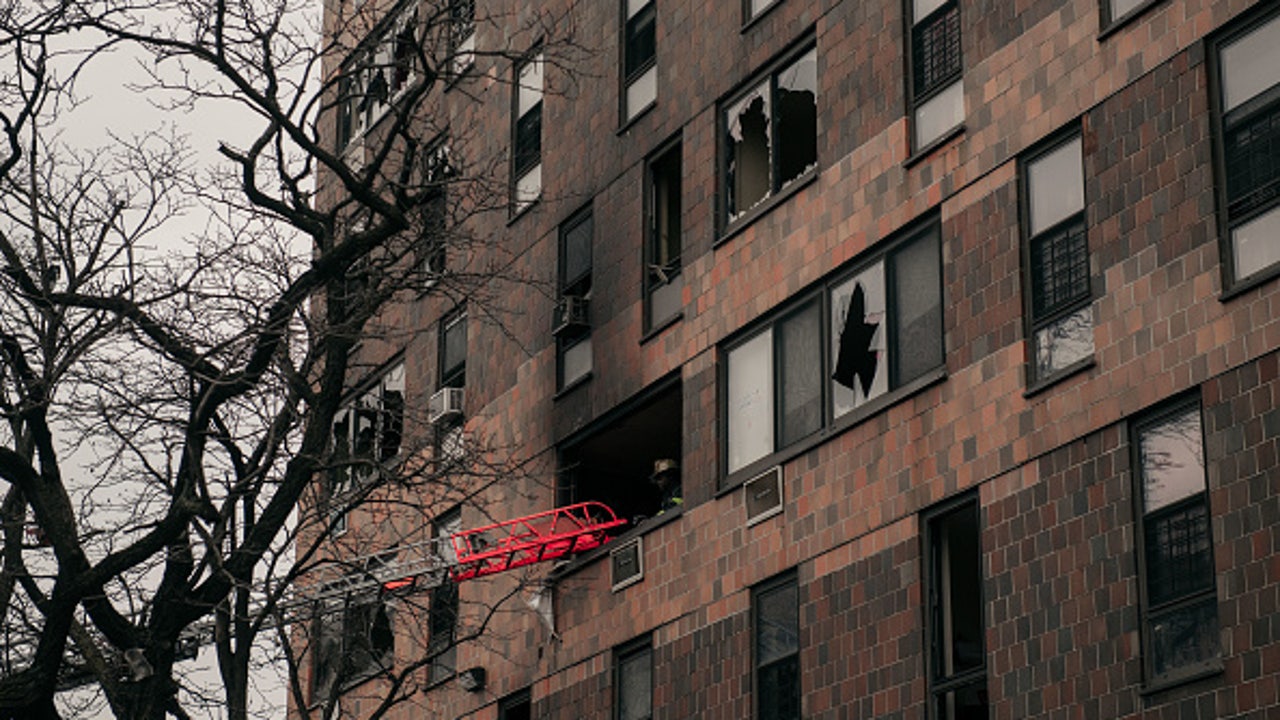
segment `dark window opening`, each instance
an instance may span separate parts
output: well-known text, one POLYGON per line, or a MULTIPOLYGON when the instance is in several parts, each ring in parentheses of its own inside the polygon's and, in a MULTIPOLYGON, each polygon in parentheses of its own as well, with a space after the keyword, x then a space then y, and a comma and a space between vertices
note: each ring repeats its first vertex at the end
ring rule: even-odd
POLYGON ((799 598, 797 579, 794 572, 768 582, 753 590, 754 640, 754 652, 758 717, 762 720, 796 720, 800 717, 799 598))
MULTIPOLYGON (((629 15, 625 27, 625 75, 628 83, 633 82, 639 74, 652 65, 656 57, 656 15, 655 2, 649 1, 629 15)), ((635 0, 628 0, 628 7, 635 5, 635 0)))
POLYGON ((931 650, 929 655, 932 716, 940 720, 968 720, 988 717, 983 623, 981 549, 977 500, 966 500, 927 519, 928 625, 931 650))
POLYGON ((651 328, 679 313, 682 308, 681 256, 682 252, 681 148, 678 143, 649 164, 648 210, 645 283, 647 302, 647 327, 651 328))
POLYGON ((817 49, 810 49, 774 72, 744 95, 728 105, 724 112, 725 150, 725 221, 731 224, 751 209, 815 167, 817 163, 817 49))
POLYGON ((1148 681, 1167 682, 1217 667, 1220 653, 1212 537, 1204 463, 1204 448, 1198 403, 1183 404, 1135 424, 1135 461, 1141 499, 1139 521, 1141 540, 1140 566, 1144 580, 1143 588, 1144 632, 1148 681))
POLYGON ((325 703, 339 691, 390 669, 394 656, 394 633, 388 608, 375 594, 342 597, 321 601, 316 611, 313 682, 313 700, 325 703))
POLYGON ((531 695, 529 690, 525 689, 512 694, 499 702, 498 713, 498 720, 532 720, 531 705, 531 695))
POLYGON ((397 362, 366 389, 344 404, 335 416, 333 427, 333 458, 329 476, 329 497, 332 503, 331 510, 336 511, 342 506, 341 498, 352 487, 352 483, 361 484, 372 478, 379 464, 391 462, 399 456, 403 442, 405 402, 405 374, 403 362, 397 362))
POLYGON ((556 505, 563 506, 591 500, 605 503, 620 517, 634 521, 656 516, 683 504, 683 491, 678 473, 682 450, 682 407, 681 386, 677 383, 645 401, 623 417, 561 450, 556 505), (659 461, 673 461, 668 468, 676 472, 675 478, 654 477, 659 461))

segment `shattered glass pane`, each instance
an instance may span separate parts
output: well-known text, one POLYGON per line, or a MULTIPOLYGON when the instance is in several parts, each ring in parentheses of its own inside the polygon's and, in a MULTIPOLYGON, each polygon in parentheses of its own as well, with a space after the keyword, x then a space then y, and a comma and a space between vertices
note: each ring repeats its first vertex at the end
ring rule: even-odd
POLYGON ((771 182, 770 167, 770 140, 769 121, 771 114, 769 98, 769 85, 767 80, 727 109, 725 118, 727 134, 727 214, 731 222, 770 195, 771 182))
POLYGON ((1048 325, 1037 330, 1034 335, 1035 364, 1037 377, 1046 377, 1092 355, 1094 351, 1093 330, 1093 313, 1092 306, 1087 306, 1048 325))
POLYGON ((807 53, 790 66, 779 73, 777 83, 777 112, 778 122, 777 145, 777 185, 779 189, 817 165, 816 105, 817 83, 817 58, 816 49, 807 53))
POLYGON ((832 320, 832 357, 835 370, 833 384, 834 416, 839 417, 888 391, 888 361, 884 265, 881 261, 831 290, 832 320))
POLYGON ((765 330, 747 342, 731 351, 728 356, 728 471, 733 472, 772 452, 774 447, 773 422, 774 417, 772 371, 773 336, 771 330, 765 330))

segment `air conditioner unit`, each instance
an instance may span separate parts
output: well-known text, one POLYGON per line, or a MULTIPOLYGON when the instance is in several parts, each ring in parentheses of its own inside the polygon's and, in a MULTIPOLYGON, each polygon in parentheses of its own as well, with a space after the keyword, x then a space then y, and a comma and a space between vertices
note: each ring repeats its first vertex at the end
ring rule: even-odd
POLYGON ((461 417, 463 412, 463 388, 442 388, 433 394, 429 400, 429 423, 436 424, 461 417))
POLYGON ((567 333, 585 329, 589 327, 589 300, 585 297, 566 295, 557 302, 553 320, 553 335, 558 337, 567 333))
POLYGON ((783 499, 782 470, 780 466, 775 466, 744 482, 743 489, 747 514, 747 526, 753 525, 781 512, 783 508, 783 499))
POLYGON ((643 554, 642 537, 637 537, 612 549, 610 553, 611 581, 611 589, 615 592, 643 580, 643 554))

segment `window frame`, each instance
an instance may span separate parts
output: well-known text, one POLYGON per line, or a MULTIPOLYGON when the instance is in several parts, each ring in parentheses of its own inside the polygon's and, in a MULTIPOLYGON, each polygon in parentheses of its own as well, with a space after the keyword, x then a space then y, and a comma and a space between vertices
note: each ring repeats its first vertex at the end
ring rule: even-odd
POLYGON ((648 633, 614 648, 613 657, 613 710, 612 717, 616 720, 624 720, 623 712, 623 691, 625 687, 623 676, 625 664, 638 658, 647 658, 649 669, 649 690, 648 695, 649 713, 643 717, 647 720, 653 717, 655 680, 654 673, 652 635, 648 633))
POLYGON ((1149 691, 1172 687, 1222 672, 1221 628, 1217 592, 1217 571, 1214 555, 1213 520, 1208 483, 1208 447, 1204 435, 1204 414, 1198 394, 1170 400, 1144 412, 1129 423, 1130 462, 1135 530, 1134 552, 1138 575, 1142 659, 1144 688, 1149 691), (1147 525, 1152 514, 1167 514, 1202 505, 1205 517, 1208 548, 1205 554, 1210 575, 1203 586, 1159 603, 1153 607, 1149 584, 1152 572, 1148 560, 1147 525), (1142 451, 1144 432, 1194 413, 1197 423, 1203 487, 1199 492, 1180 498, 1149 512, 1144 487, 1144 473, 1142 451), (1212 605, 1218 639, 1217 653, 1211 658, 1172 669, 1162 674, 1156 674, 1153 628, 1156 619, 1194 607, 1199 604, 1212 605))
POLYGON ((1259 205, 1239 212, 1242 217, 1232 218, 1228 193, 1228 172, 1226 158, 1226 136, 1230 126, 1238 123, 1228 123, 1226 115, 1248 108, 1243 114, 1247 117, 1260 115, 1269 109, 1280 113, 1280 78, 1276 83, 1229 111, 1224 110, 1225 70, 1221 55, 1225 47, 1261 29, 1263 25, 1280 18, 1280 8, 1261 4, 1206 38, 1206 47, 1214 175, 1214 192, 1222 273, 1222 299, 1228 299, 1280 276, 1280 261, 1276 261, 1242 277, 1237 277, 1238 264, 1231 230, 1272 213, 1280 213, 1280 180, 1271 199, 1259 201, 1259 205))
POLYGON ((803 704, 803 687, 801 661, 804 648, 801 638, 800 608, 802 604, 801 587, 796 569, 792 568, 751 587, 751 643, 750 652, 752 672, 753 707, 758 718, 762 713, 762 687, 761 672, 785 662, 795 664, 796 692, 796 701, 793 718, 800 718, 803 704), (772 594, 794 590, 796 600, 795 611, 795 649, 784 656, 762 663, 760 654, 761 632, 762 599, 772 594))
POLYGON ((405 425, 407 396, 407 378, 404 355, 400 354, 364 380, 345 396, 334 416, 329 437, 335 444, 332 451, 333 462, 326 477, 326 500, 332 535, 340 535, 346 531, 347 499, 361 488, 375 481, 379 468, 392 469, 404 456, 405 425), (373 413, 373 444, 370 448, 372 467, 359 478, 356 453, 358 414, 362 411, 373 413), (389 387, 390 382, 398 377, 400 400, 397 417, 392 415, 397 410, 386 406, 394 387, 389 387), (382 445, 390 431, 397 435, 396 452, 384 457, 382 445), (347 443, 345 454, 337 448, 337 426, 343 422, 349 423, 345 432, 347 443), (375 406, 366 408, 359 404, 376 391, 375 406), (391 427, 383 428, 383 422, 389 422, 391 427))
POLYGON ((720 430, 721 492, 736 486, 763 470, 791 458, 902 401, 946 376, 946 292, 941 218, 936 212, 931 212, 903 228, 773 309, 720 344, 718 377, 720 430), (779 327, 815 302, 819 306, 821 419, 818 429, 788 444, 780 444, 778 343, 775 337, 770 352, 770 367, 773 449, 735 468, 731 468, 730 425, 730 355, 736 350, 779 327), (834 291, 879 264, 884 264, 885 286, 885 342, 890 358, 885 361, 886 389, 836 416, 831 374, 836 363, 832 341, 838 339, 832 329, 834 310, 831 299, 834 291), (898 327, 892 259, 918 242, 932 243, 938 278, 937 297, 939 308, 938 328, 939 358, 937 364, 907 379, 899 378, 895 363, 898 327))
POLYGON ((821 77, 817 70, 820 60, 816 34, 809 32, 754 72, 751 76, 718 102, 716 106, 717 138, 717 234, 716 245, 724 242, 808 185, 820 172, 821 156, 818 140, 821 136, 819 130, 821 77), (741 101, 749 97, 761 86, 766 86, 768 95, 769 168, 768 189, 763 197, 733 217, 730 211, 730 190, 729 169, 731 162, 731 149, 727 147, 728 127, 728 111, 741 101), (814 53, 815 71, 815 104, 814 127, 815 156, 813 166, 783 183, 777 180, 779 162, 777 148, 780 122, 777 111, 777 80, 781 73, 795 66, 810 52, 814 53))
POLYGON ((630 5, 634 0, 619 0, 620 12, 619 41, 619 78, 620 124, 624 127, 638 118, 657 103, 657 56, 657 0, 645 0, 635 13, 630 13, 630 5), (646 13, 652 13, 653 52, 652 56, 639 62, 634 68, 629 68, 631 53, 631 38, 630 27, 633 19, 641 16, 646 13), (630 104, 630 92, 652 69, 654 73, 653 83, 654 87, 653 96, 633 108, 630 104))
MULTIPOLYGON (((427 651, 430 658, 426 669, 428 686, 433 687, 449 681, 457 675, 457 630, 460 611, 460 597, 458 584, 450 581, 446 578, 444 582, 432 589, 429 597, 427 622, 428 628, 427 651), (437 642, 435 629, 447 623, 449 627, 447 641, 437 642), (442 620, 443 613, 449 614, 442 620), (446 642, 448 647, 440 648, 446 642)), ((460 504, 438 514, 432 521, 430 529, 440 551, 448 556, 442 558, 447 563, 455 560, 453 547, 449 540, 451 535, 462 530, 462 509, 460 504)))
POLYGON ((414 27, 413 46, 420 46, 419 36, 422 30, 416 0, 400 0, 375 26, 342 63, 336 80, 337 94, 334 140, 337 153, 342 154, 359 145, 359 141, 389 113, 404 93, 421 81, 421 69, 411 56, 406 78, 397 82, 394 77, 397 71, 398 55, 397 47, 405 30, 410 26, 414 27), (377 70, 380 77, 384 68, 392 73, 393 79, 386 89, 387 95, 377 108, 361 110, 360 106, 369 99, 365 91, 369 81, 352 80, 377 70), (386 46, 390 46, 390 63, 385 62, 377 57, 385 52, 386 46))
POLYGON ((684 221, 683 146, 681 136, 677 136, 665 143, 647 159, 645 164, 643 245, 642 256, 643 327, 645 332, 653 332, 682 317, 683 313, 683 300, 674 312, 661 316, 656 316, 654 310, 654 294, 665 287, 675 286, 675 290, 682 294, 683 290, 684 221), (665 265, 659 265, 656 261, 661 246, 657 206, 659 195, 657 184, 658 174, 655 170, 672 163, 675 167, 675 196, 678 202, 675 215, 678 232, 675 243, 678 248, 676 256, 665 265), (666 283, 656 274, 660 271, 666 278, 666 283))
POLYGON ((511 111, 510 178, 511 215, 513 219, 525 213, 541 199, 543 187, 543 123, 545 111, 546 65, 542 46, 540 42, 533 46, 519 62, 513 63, 511 111), (520 127, 527 117, 531 117, 536 112, 537 118, 536 152, 533 148, 528 151, 535 159, 526 166, 522 165, 520 139, 520 127), (537 99, 524 113, 520 112, 522 88, 522 76, 526 68, 535 64, 539 65, 537 74, 540 84, 537 90, 537 99), (527 198, 521 195, 521 181, 538 174, 536 191, 527 198))
MULTIPOLYGON (((393 605, 375 589, 324 597, 315 601, 314 615, 311 625, 312 629, 310 698, 313 706, 326 703, 334 693, 343 693, 388 671, 395 666, 395 610, 393 605), (336 662, 337 666, 333 680, 336 685, 326 690, 321 684, 321 654, 325 652, 325 636, 334 632, 333 625, 336 621, 338 638, 335 658, 330 658, 325 662, 336 662), (381 619, 385 619, 389 646, 380 650, 376 658, 372 632, 381 619), (357 621, 367 626, 362 633, 368 646, 364 648, 348 648, 348 642, 352 635, 352 627, 357 621), (350 668, 356 652, 361 650, 368 656, 366 666, 356 669, 350 668), (352 614, 370 612, 367 620, 352 614)), ((366 577, 369 569, 353 570, 350 574, 360 578, 366 577)), ((350 583, 349 576, 333 584, 340 586, 350 583)))
POLYGON ((569 335, 558 335, 554 338, 556 351, 556 391, 564 391, 590 379, 594 371, 594 352, 591 323, 593 294, 592 286, 594 271, 595 227, 592 203, 589 203, 568 216, 559 226, 557 232, 557 303, 568 296, 582 297, 588 302, 588 326, 569 335), (587 243, 587 259, 585 271, 571 277, 567 276, 568 257, 567 239, 584 224, 590 225, 587 243), (566 378, 566 353, 583 343, 587 344, 587 369, 576 377, 566 378))
POLYGON ((926 155, 949 141, 964 130, 967 111, 964 95, 964 80, 963 19, 959 17, 960 0, 943 0, 940 5, 922 18, 915 18, 915 0, 904 0, 906 105, 908 121, 908 164, 926 155), (933 86, 925 89, 917 88, 916 72, 917 68, 916 27, 941 17, 952 9, 956 10, 959 39, 957 69, 942 80, 936 81, 933 86), (922 107, 957 85, 960 87, 961 118, 959 122, 937 133, 922 142, 917 136, 919 122, 916 114, 922 107))
POLYGON ((1039 370, 1037 333, 1087 309, 1090 315, 1089 331, 1091 339, 1097 326, 1093 306, 1098 296, 1089 242, 1088 207, 1088 174, 1085 167, 1083 129, 1078 121, 1058 131, 1017 159, 1019 227, 1021 262, 1024 337, 1027 344, 1026 385, 1028 393, 1037 392, 1095 364, 1096 349, 1058 369, 1043 373, 1039 370), (1032 166, 1075 141, 1080 143, 1081 208, 1033 234, 1031 172, 1032 166), (1036 243, 1040 240, 1052 240, 1063 232, 1070 236, 1074 231, 1083 236, 1085 272, 1089 291, 1040 313, 1035 309, 1037 290, 1036 243))
POLYGON ((519 706, 524 705, 528 711, 530 718, 532 715, 532 704, 531 689, 527 687, 511 693, 498 701, 497 716, 499 720, 512 720, 512 711, 517 709, 519 706))
POLYGON ((990 714, 990 696, 987 687, 991 679, 988 672, 991 666, 986 646, 986 601, 984 587, 986 576, 982 543, 983 528, 982 507, 979 494, 975 491, 967 491, 926 510, 921 515, 922 540, 924 640, 927 645, 925 653, 928 705, 927 718, 938 719, 948 717, 939 710, 940 699, 950 693, 972 686, 980 680, 983 684, 982 693, 986 694, 988 714, 990 714), (947 614, 941 594, 939 538, 941 522, 971 511, 977 543, 977 563, 979 576, 973 590, 977 595, 979 626, 977 636, 981 644, 982 666, 948 673, 939 668, 940 663, 939 652, 946 652, 945 623, 936 619, 939 614, 947 614))

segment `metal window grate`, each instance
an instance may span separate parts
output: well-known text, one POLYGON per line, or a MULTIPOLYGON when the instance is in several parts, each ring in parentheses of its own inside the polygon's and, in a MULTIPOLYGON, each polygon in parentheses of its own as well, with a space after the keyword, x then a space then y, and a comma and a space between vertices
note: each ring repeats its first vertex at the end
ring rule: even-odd
POLYGON ((1246 213, 1280 197, 1280 100, 1237 121, 1229 121, 1225 136, 1225 159, 1229 215, 1246 213))
POLYGON ((957 3, 952 3, 915 25, 912 32, 914 96, 918 100, 936 89, 947 84, 961 73, 960 15, 957 3))
POLYGON ((1032 289, 1033 317, 1037 322, 1058 310, 1068 307, 1090 295, 1088 248, 1083 216, 1078 216, 1031 241, 1031 260, 1034 283, 1032 289))
POLYGON ((1149 603, 1158 605, 1205 589, 1212 578, 1210 532, 1207 507, 1202 501, 1150 515, 1144 521, 1147 538, 1146 547, 1149 603))

